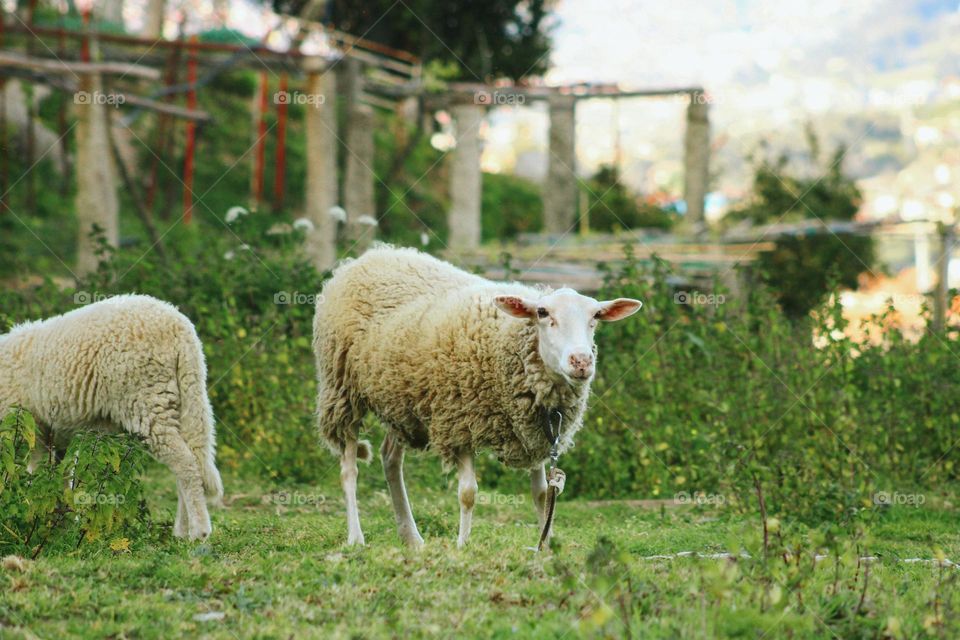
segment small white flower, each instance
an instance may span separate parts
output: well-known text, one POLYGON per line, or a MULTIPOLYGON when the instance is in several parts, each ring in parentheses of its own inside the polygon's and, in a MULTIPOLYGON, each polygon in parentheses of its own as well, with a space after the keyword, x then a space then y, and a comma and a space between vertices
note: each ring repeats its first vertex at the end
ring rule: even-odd
POLYGON ((231 250, 225 253, 223 257, 227 260, 233 260, 235 257, 235 251, 231 250))
POLYGON ((301 230, 307 232, 312 232, 315 228, 314 223, 310 219, 301 217, 295 220, 293 224, 293 228, 297 230, 301 230))
POLYGON ((228 223, 232 223, 239 219, 241 216, 245 216, 249 214, 249 211, 245 208, 241 206, 232 206, 227 212, 224 220, 228 223))
POLYGON ((347 215, 345 210, 339 206, 334 206, 329 209, 328 214, 335 219, 340 222, 346 222, 347 215))
POLYGON ((426 247, 429 243, 429 237, 427 233, 423 232, 420 236, 421 245, 426 247))
POLYGON ((357 224, 373 226, 373 227, 378 226, 378 222, 373 216, 369 215, 362 215, 357 218, 356 222, 357 224))

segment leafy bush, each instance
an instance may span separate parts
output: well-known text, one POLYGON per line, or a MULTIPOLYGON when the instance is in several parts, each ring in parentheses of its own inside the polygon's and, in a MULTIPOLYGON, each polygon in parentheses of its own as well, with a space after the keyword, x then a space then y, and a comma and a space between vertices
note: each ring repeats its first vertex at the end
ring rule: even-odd
MULTIPOLYGON (((844 323, 835 297, 812 317, 794 322, 781 311, 774 292, 763 285, 739 299, 713 305, 678 304, 668 280, 669 266, 658 262, 650 270, 630 256, 622 266, 608 271, 601 297, 631 296, 645 301, 642 311, 627 321, 604 326, 598 331, 599 369, 585 424, 574 449, 560 461, 568 476, 567 495, 600 498, 670 497, 678 494, 720 496, 731 506, 755 511, 760 494, 770 515, 851 523, 873 507, 876 492, 908 492, 957 480, 957 469, 949 451, 960 416, 960 386, 955 375, 956 332, 930 335, 914 345, 890 328, 883 346, 853 343, 836 332, 844 323)), ((179 228, 170 234, 167 262, 133 249, 118 249, 107 266, 74 291, 61 291, 50 283, 26 291, 0 291, 5 324, 74 309, 78 292, 87 301, 116 293, 134 291, 155 295, 178 305, 197 324, 210 371, 208 387, 218 424, 218 463, 225 473, 262 476, 280 483, 336 481, 336 462, 318 443, 314 425, 315 377, 311 343, 314 294, 320 290, 323 277, 300 256, 299 237, 265 233, 275 218, 251 214, 232 226, 228 237, 179 228)), ((526 493, 527 475, 504 468, 490 456, 481 455, 478 464, 483 489, 526 493)), ((434 458, 410 457, 412 482, 444 486, 434 458)), ((383 437, 376 420, 369 420, 365 436, 383 437)))
MULTIPOLYGON (((73 549, 83 543, 99 540, 110 534, 122 534, 144 529, 150 517, 143 502, 139 477, 147 456, 139 444, 128 436, 81 432, 73 438, 62 460, 57 462, 52 455, 36 456, 38 464, 31 474, 26 469, 37 451, 39 434, 33 416, 20 409, 12 409, 0 420, 0 511, 3 515, 3 525, 0 529, 0 553, 21 553, 36 557, 44 551, 73 549)), ((119 547, 126 544, 119 538, 119 547)))
POLYGON ((822 304, 836 286, 855 291, 859 286, 858 275, 874 265, 874 246, 872 237, 843 232, 803 235, 788 235, 777 238, 773 250, 760 253, 756 266, 765 282, 776 292, 779 304, 790 317, 796 318, 805 316, 815 307, 822 304))
POLYGON ((676 220, 668 212, 654 205, 640 202, 638 196, 629 192, 625 186, 620 183, 618 171, 614 167, 604 166, 599 169, 588 185, 588 212, 589 227, 593 230, 609 232, 626 229, 645 228, 669 229, 676 220))
POLYGON ((520 233, 527 233, 541 230, 543 223, 543 204, 538 186, 528 180, 513 176, 487 173, 483 175, 482 192, 482 237, 484 241, 511 239, 520 233))
MULTIPOLYGON (((761 253, 757 265, 765 282, 775 291, 784 310, 793 317, 803 317, 827 298, 832 286, 838 285, 851 289, 857 289, 859 274, 872 268, 874 262, 873 241, 871 237, 845 232, 835 233, 828 230, 818 230, 811 234, 778 236, 772 250, 761 253)), ((862 197, 855 181, 844 173, 842 162, 847 148, 840 146, 828 157, 821 160, 819 143, 814 131, 807 129, 809 155, 816 170, 809 177, 790 174, 789 158, 782 154, 774 160, 762 159, 756 164, 752 196, 748 203, 728 215, 730 220, 747 220, 756 225, 814 219, 826 222, 852 220, 857 212, 862 197)))
MULTIPOLYGON (((574 449, 561 464, 568 474, 568 492, 591 497, 718 495, 736 507, 755 510, 761 493, 770 512, 811 520, 851 521, 875 507, 875 496, 885 492, 909 493, 958 479, 957 467, 949 454, 960 417, 960 382, 955 374, 957 332, 924 336, 917 344, 908 343, 895 328, 888 328, 883 346, 854 343, 839 332, 845 326, 837 296, 812 318, 795 324, 781 313, 770 290, 761 286, 741 300, 728 299, 715 305, 678 304, 667 282, 668 268, 663 263, 647 274, 630 262, 624 269, 609 273, 602 297, 629 296, 644 300, 645 306, 633 319, 599 328, 599 369, 585 426, 574 449)), ((890 327, 889 315, 877 320, 890 327)))

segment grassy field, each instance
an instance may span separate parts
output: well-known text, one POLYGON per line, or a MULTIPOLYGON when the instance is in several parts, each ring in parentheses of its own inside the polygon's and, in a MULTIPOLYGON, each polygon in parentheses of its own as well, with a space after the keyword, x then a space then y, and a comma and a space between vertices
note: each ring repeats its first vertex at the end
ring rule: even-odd
MULTIPOLYGON (((171 477, 156 467, 147 473, 148 498, 156 527, 145 539, 105 540, 73 554, 52 555, 21 563, 6 561, 0 575, 0 637, 48 638, 295 637, 706 637, 957 637, 959 569, 900 561, 910 557, 932 558, 937 552, 960 559, 960 517, 945 496, 928 496, 922 507, 894 506, 879 517, 857 547, 816 563, 809 552, 761 561, 759 520, 718 509, 652 503, 560 501, 555 552, 538 556, 527 549, 538 536, 528 496, 481 493, 470 548, 456 550, 457 505, 454 491, 422 490, 410 482, 414 510, 427 544, 419 553, 401 548, 377 465, 362 472, 361 506, 368 547, 345 548, 345 527, 336 486, 286 488, 286 494, 228 477, 226 507, 213 512, 214 538, 205 544, 180 543, 169 537, 175 498, 171 477), (650 556, 690 551, 717 552, 754 548, 754 557, 735 560, 688 557, 650 560, 650 556), (877 555, 877 562, 857 562, 858 555, 877 555)), ((782 534, 803 528, 783 523, 782 534)))

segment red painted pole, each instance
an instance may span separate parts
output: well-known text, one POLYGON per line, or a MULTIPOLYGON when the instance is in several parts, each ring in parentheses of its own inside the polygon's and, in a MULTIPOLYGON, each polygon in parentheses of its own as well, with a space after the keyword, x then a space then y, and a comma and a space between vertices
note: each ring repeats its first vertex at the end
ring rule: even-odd
POLYGON ((266 117, 268 94, 268 77, 266 72, 261 72, 260 77, 260 99, 258 119, 258 130, 257 149, 255 159, 254 192, 254 200, 258 208, 263 199, 265 159, 266 134, 267 130, 266 121, 266 117))
MULTIPOLYGON (((183 224, 190 224, 192 220, 193 196, 194 159, 196 140, 196 123, 192 120, 188 120, 186 124, 186 139, 184 169, 183 224)), ((190 37, 190 46, 187 64, 187 77, 189 88, 187 92, 187 107, 192 110, 196 109, 197 104, 196 91, 197 69, 197 51, 193 46, 197 41, 197 36, 190 37)))
POLYGON ((84 34, 81 43, 81 60, 84 62, 90 62, 91 58, 89 36, 90 14, 89 9, 82 12, 82 22, 84 34))
MULTIPOLYGON (((279 99, 277 103, 277 131, 274 185, 274 212, 282 211, 284 200, 285 162, 285 142, 289 99, 279 99)), ((280 75, 279 86, 279 95, 286 97, 288 86, 288 75, 284 73, 280 75)))

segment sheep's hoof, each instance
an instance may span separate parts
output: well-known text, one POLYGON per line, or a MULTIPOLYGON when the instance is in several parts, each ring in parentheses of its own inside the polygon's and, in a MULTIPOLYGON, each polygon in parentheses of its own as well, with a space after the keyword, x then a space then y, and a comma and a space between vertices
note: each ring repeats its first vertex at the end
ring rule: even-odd
POLYGON ((424 545, 424 541, 422 537, 417 533, 413 534, 406 534, 408 535, 401 534, 401 538, 407 547, 413 550, 417 550, 421 549, 424 545))
POLYGON ((205 540, 210 536, 211 532, 211 528, 209 526, 193 531, 189 536, 191 541, 201 541, 205 540))
POLYGON ((348 536, 347 546, 365 546, 365 541, 362 533, 355 536, 348 536))

